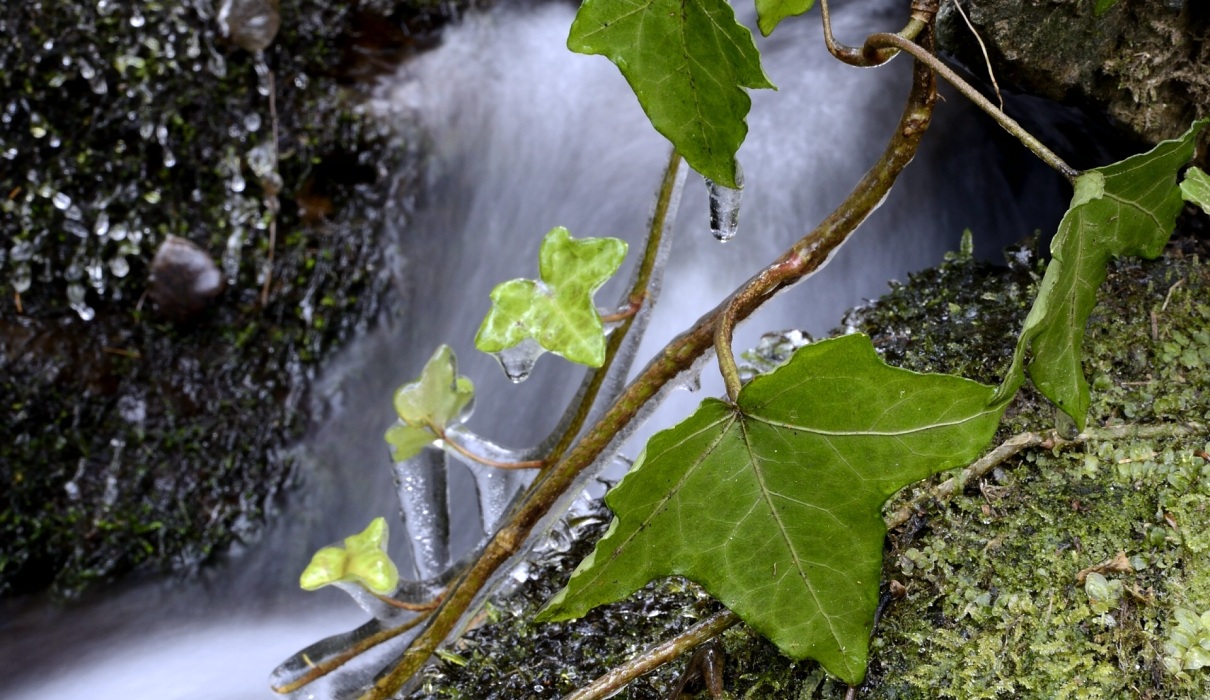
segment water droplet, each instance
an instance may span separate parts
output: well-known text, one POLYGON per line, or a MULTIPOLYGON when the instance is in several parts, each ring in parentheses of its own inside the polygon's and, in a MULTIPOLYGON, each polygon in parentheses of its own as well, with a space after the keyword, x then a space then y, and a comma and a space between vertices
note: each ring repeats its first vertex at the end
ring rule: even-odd
POLYGON ((67 210, 71 205, 72 201, 70 197, 64 193, 60 192, 55 192, 52 197, 52 202, 55 208, 61 211, 67 210))
POLYGON ((737 188, 730 188, 719 185, 707 178, 705 180, 709 192, 710 220, 711 232, 718 241, 725 242, 733 238, 738 230, 739 224, 739 215, 743 184, 743 173, 737 161, 736 166, 736 180, 737 188))
POLYGON ((140 13, 136 11, 131 17, 129 21, 131 26, 135 28, 139 28, 143 27, 145 23, 145 19, 140 13))
POLYGON ((159 190, 151 190, 144 193, 143 196, 144 201, 150 204, 156 204, 160 202, 161 198, 161 194, 159 190))
POLYGON ((109 230, 109 239, 115 241, 120 241, 125 239, 128 234, 128 229, 126 225, 122 223, 118 223, 109 230))
POLYGON ((228 183, 229 188, 232 192, 239 193, 243 192, 247 184, 241 174, 237 173, 228 183))
POLYGON ((31 269, 27 263, 19 263, 13 270, 9 280, 11 285, 15 292, 20 293, 24 293, 30 288, 32 281, 31 269))
POLYGON ((129 272, 129 264, 125 257, 118 256, 109 261, 109 266, 111 274, 118 278, 124 278, 129 272))
POLYGON ((86 264, 86 270, 90 285, 95 289, 99 291, 104 287, 104 273, 102 264, 99 259, 94 259, 86 264))
POLYGON ((39 114, 35 112, 30 115, 29 130, 32 136, 39 139, 44 137, 47 133, 46 123, 44 118, 39 114))
POLYGON ((245 128, 250 132, 255 132, 259 130, 262 124, 262 119, 258 113, 253 112, 245 115, 244 122, 245 128))
POLYGON ((246 160, 250 168, 257 177, 262 180, 266 179, 273 173, 275 165, 275 160, 273 150, 269 144, 265 143, 257 146, 250 150, 246 155, 246 160))
POLYGON ((533 338, 527 338, 520 343, 512 347, 493 354, 499 363, 505 374, 513 383, 519 383, 528 378, 537 360, 545 351, 533 338))

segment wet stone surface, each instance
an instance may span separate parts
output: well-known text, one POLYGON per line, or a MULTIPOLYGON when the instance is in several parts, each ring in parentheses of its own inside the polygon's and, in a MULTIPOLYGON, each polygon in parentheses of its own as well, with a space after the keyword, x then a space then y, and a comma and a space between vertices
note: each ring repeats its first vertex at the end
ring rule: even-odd
MULTIPOLYGON (((384 218, 404 216, 390 205, 406 182, 407 144, 396 143, 360 114, 359 82, 419 45, 403 43, 396 6, 282 0, 280 29, 258 56, 225 39, 211 0, 159 3, 80 2, 7 2, 0 15, 0 205, 0 404, 6 417, 0 449, 0 597, 45 590, 68 596, 134 569, 191 571, 228 542, 254 534, 292 474, 281 449, 305 427, 305 389, 321 358, 367 324, 390 297, 377 236, 384 218), (215 262, 196 282, 211 300, 186 314, 173 313, 167 297, 149 288, 153 255, 172 236, 215 262)), ((425 14, 417 26, 436 23, 425 14)))

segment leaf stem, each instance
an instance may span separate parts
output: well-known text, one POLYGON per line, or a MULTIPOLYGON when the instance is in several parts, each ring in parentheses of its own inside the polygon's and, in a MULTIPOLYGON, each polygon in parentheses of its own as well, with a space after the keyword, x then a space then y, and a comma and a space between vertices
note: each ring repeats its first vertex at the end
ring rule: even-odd
POLYGON ((519 469, 532 469, 541 468, 546 465, 546 460, 531 460, 508 462, 496 460, 474 453, 463 446, 457 441, 450 438, 447 432, 439 427, 430 423, 428 427, 432 430, 442 442, 461 455, 475 462, 494 468, 514 470, 519 469))
MULTIPOLYGON (((423 666, 471 606, 494 572, 512 558, 544 515, 575 482, 580 472, 592 465, 649 400, 712 346, 718 322, 731 300, 710 311, 658 353, 594 425, 558 462, 543 471, 514 511, 510 521, 496 532, 478 559, 450 586, 449 592, 424 629, 363 698, 367 700, 388 700, 423 666)), ((745 319, 767 298, 801 280, 826 262, 829 256, 885 198, 900 173, 913 158, 930 121, 936 98, 934 74, 924 62, 915 62, 912 87, 903 113, 882 156, 860 181, 843 203, 811 232, 786 252, 770 267, 750 280, 738 294, 741 298, 734 308, 735 321, 745 319)), ((932 46, 932 26, 922 36, 925 46, 932 46)))
POLYGON ((729 610, 723 609, 674 637, 649 647, 634 658, 612 669, 586 686, 564 696, 561 700, 598 700, 609 697, 635 679, 675 659, 684 653, 717 636, 740 621, 739 617, 729 610))
POLYGON ((398 600, 389 596, 371 592, 376 598, 390 606, 401 609, 416 612, 426 612, 434 609, 440 604, 441 596, 437 596, 430 600, 420 603, 412 603, 398 600))
POLYGON ((1003 128, 1016 138, 1044 162, 1064 176, 1070 182, 1074 182, 1081 172, 1073 168, 1026 130, 1017 122, 1006 114, 933 54, 921 46, 897 34, 880 33, 871 35, 866 39, 865 46, 878 48, 895 47, 909 53, 918 60, 924 62, 961 93, 994 119, 1003 128))
MULTIPOLYGON (((821 0, 820 5, 825 44, 832 55, 844 63, 858 67, 874 67, 883 65, 899 53, 899 49, 872 47, 867 44, 858 49, 836 41, 832 30, 828 0, 821 0)), ((913 40, 928 26, 937 10, 937 2, 933 0, 927 8, 914 8, 909 23, 897 34, 909 40, 913 40)))

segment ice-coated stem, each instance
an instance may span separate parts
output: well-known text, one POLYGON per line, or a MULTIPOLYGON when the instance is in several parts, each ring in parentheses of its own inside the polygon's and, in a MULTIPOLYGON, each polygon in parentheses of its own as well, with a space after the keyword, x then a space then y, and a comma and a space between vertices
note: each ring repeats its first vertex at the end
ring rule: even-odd
MULTIPOLYGON (((719 321, 730 301, 703 316, 693 327, 669 343, 625 390, 588 432, 557 463, 545 468, 514 512, 511 520, 494 535, 482 554, 452 586, 422 632, 364 696, 364 700, 388 700, 426 663, 435 650, 458 624, 495 571, 511 559, 547 511, 608 446, 662 387, 679 375, 712 346, 719 321)), ((736 322, 750 315, 765 298, 801 279, 824 263, 831 252, 882 202, 896 179, 915 154, 930 121, 936 98, 934 74, 924 62, 914 63, 912 88, 904 111, 881 158, 860 181, 841 206, 773 264, 778 274, 760 274, 748 282, 738 295, 744 299, 732 310, 736 322)), ((922 35, 924 46, 932 47, 932 21, 922 35)), ((935 14, 938 0, 929 0, 935 14)))
POLYGON ((426 449, 410 459, 395 463, 392 470, 405 528, 409 536, 417 575, 422 580, 435 578, 449 566, 449 522, 446 455, 440 450, 426 449))

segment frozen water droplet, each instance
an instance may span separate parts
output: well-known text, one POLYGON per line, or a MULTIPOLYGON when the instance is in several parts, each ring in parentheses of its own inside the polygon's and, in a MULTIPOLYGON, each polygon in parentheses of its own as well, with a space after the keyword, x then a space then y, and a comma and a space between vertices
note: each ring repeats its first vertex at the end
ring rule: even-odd
POLYGON ((169 150, 165 149, 163 153, 163 165, 167 168, 171 168, 175 166, 176 162, 175 155, 169 150))
POLYGON ((61 211, 67 210, 70 206, 72 202, 71 197, 61 192, 56 192, 52 197, 52 202, 55 208, 61 211))
POLYGON ((239 193, 243 192, 247 184, 241 174, 236 173, 232 179, 228 183, 229 188, 232 192, 239 193))
POLYGON ((20 263, 12 271, 9 281, 14 291, 18 293, 24 293, 30 288, 32 281, 31 269, 27 263, 20 263))
POLYGON ((258 77, 258 85, 257 90, 260 95, 266 96, 270 95, 272 78, 269 67, 265 61, 263 53, 258 53, 254 67, 258 77))
POLYGON ((252 132, 258 131, 262 123, 262 119, 258 113, 253 112, 246 115, 244 119, 244 124, 247 131, 252 132))
POLYGON ((118 256, 109 261, 110 272, 117 278, 124 278, 129 272, 129 264, 125 257, 118 256))
POLYGON ((493 353, 507 377, 514 383, 519 383, 528 378, 537 360, 545 351, 533 338, 527 338, 515 346, 493 353))
POLYGON ((738 230, 740 206, 742 196, 743 180, 743 171, 736 162, 736 180, 737 188, 730 188, 719 185, 706 177, 705 181, 709 192, 710 220, 711 232, 718 241, 725 242, 733 238, 738 230))
POLYGON ((109 230, 109 240, 119 241, 124 240, 128 234, 128 229, 126 225, 122 223, 118 223, 109 230))
POLYGON ((87 263, 85 267, 90 285, 95 289, 99 291, 104 287, 104 273, 102 264, 99 259, 95 259, 87 263))
POLYGON ((68 286, 67 291, 67 296, 71 307, 80 317, 83 321, 91 321, 95 316, 95 311, 85 303, 85 299, 86 291, 83 285, 78 283, 73 283, 68 286))
POLYGON ((145 22, 145 18, 140 13, 136 11, 130 18, 130 25, 135 28, 140 28, 144 26, 145 22))
POLYGON ((107 81, 105 80, 104 76, 99 73, 89 80, 90 87, 95 94, 99 95, 103 95, 107 93, 108 89, 107 81))
POLYGON ((253 172, 259 179, 263 180, 269 177, 273 172, 275 164, 275 160, 272 148, 268 143, 257 146, 248 151, 246 158, 248 165, 253 172))
POLYGON ((110 224, 107 213, 101 212, 98 216, 94 225, 93 234, 98 237, 104 237, 109 230, 110 224))

